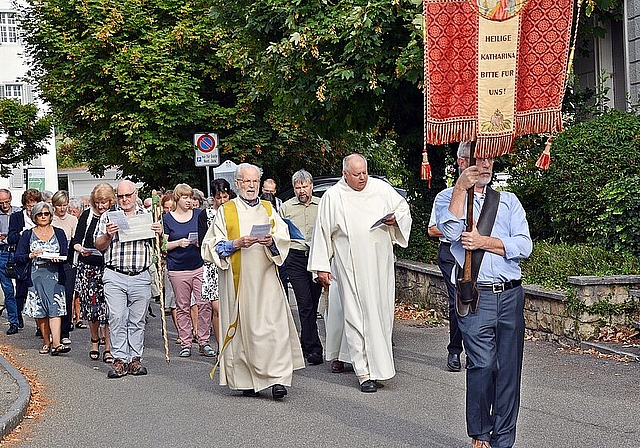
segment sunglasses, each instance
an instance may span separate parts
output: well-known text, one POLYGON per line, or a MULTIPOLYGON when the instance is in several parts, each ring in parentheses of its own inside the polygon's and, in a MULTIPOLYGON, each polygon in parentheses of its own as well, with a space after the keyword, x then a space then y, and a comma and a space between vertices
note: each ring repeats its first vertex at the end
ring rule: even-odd
POLYGON ((136 193, 134 190, 134 192, 126 194, 116 195, 119 200, 125 199, 129 199, 136 193))
POLYGON ((41 213, 37 213, 36 216, 39 217, 41 216, 48 217, 52 215, 48 212, 39 212, 41 213))

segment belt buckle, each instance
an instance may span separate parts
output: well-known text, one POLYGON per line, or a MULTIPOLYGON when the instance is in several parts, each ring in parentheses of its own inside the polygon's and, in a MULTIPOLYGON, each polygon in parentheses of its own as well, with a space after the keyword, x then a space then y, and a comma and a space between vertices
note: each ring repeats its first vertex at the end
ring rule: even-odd
POLYGON ((504 283, 493 283, 492 286, 492 292, 495 294, 503 293, 505 289, 504 287, 504 283))

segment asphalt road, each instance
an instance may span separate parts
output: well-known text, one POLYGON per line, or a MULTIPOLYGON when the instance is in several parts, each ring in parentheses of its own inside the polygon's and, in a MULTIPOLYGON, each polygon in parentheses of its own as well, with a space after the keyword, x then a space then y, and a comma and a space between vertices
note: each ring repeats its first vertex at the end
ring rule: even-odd
MULTIPOLYGON (((89 330, 76 330, 71 334, 73 351, 57 358, 38 354, 39 340, 34 337, 35 327, 31 321, 18 335, 10 336, 0 333, 0 343, 12 346, 14 359, 38 372, 37 377, 44 385, 49 404, 37 419, 24 420, 19 443, 10 446, 29 447, 246 447, 469 447, 464 421, 465 373, 449 373, 444 366, 448 329, 444 327, 418 327, 409 322, 397 322, 394 332, 397 375, 375 394, 360 393, 354 373, 331 374, 328 365, 310 366, 294 375, 294 383, 284 401, 274 402, 266 391, 258 398, 248 398, 219 385, 208 377, 212 360, 196 355, 186 359, 178 357, 179 346, 173 343, 176 335, 170 323, 171 363, 164 362, 159 317, 150 319, 146 338, 145 363, 149 369, 149 376, 106 379, 108 365, 88 359, 89 330)), ((516 447, 640 447, 640 364, 598 359, 593 356, 567 352, 550 343, 526 342, 521 406, 516 447)))

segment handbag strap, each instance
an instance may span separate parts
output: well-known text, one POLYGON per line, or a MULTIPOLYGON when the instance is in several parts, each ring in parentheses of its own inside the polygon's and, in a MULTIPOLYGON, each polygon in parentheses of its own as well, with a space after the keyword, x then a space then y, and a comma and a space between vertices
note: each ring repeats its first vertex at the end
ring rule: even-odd
MULTIPOLYGON (((476 226, 478 233, 484 236, 490 236, 494 225, 500 200, 500 193, 487 186, 485 190, 485 198, 483 206, 476 226)), ((472 270, 471 274, 472 282, 475 284, 477 280, 481 264, 486 250, 476 249, 472 255, 472 270)))

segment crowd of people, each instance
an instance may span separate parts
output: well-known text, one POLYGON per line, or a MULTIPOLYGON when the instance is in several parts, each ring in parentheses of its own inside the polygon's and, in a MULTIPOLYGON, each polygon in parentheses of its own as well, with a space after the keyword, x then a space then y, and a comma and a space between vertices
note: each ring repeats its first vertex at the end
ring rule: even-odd
MULTIPOLYGON (((373 393, 396 374, 392 344, 395 295, 394 245, 408 246, 412 222, 409 205, 388 182, 369 176, 366 158, 354 153, 343 160, 343 177, 320 198, 313 195, 313 176, 305 170, 296 171, 290 180, 295 195, 284 203, 275 196, 277 184, 270 178, 261 183, 261 168, 244 162, 237 167, 233 187, 223 178, 211 182, 211 198, 184 183, 161 195, 162 219, 150 212, 152 199, 140 200, 135 184, 125 179, 114 188, 105 182, 96 186, 87 201, 70 198, 65 190, 50 194, 29 189, 22 195, 22 208, 11 207, 11 192, 0 188, 0 281, 4 292, 10 336, 24 327, 23 316, 35 318, 42 341, 41 354, 59 355, 71 350, 69 332, 87 322, 90 330, 88 353, 91 360, 111 363, 107 378, 148 374, 143 361, 145 326, 152 299, 164 295, 165 313, 171 316, 177 331, 180 357, 191 357, 194 342, 200 355, 217 360, 220 384, 252 397, 269 388, 274 399, 285 398, 296 370, 330 361, 330 372, 343 373, 347 364, 352 367, 362 392, 373 393), (326 336, 323 348, 317 325, 319 303, 323 290, 328 302, 324 313, 326 336), (301 326, 297 329, 288 301, 288 282, 293 287, 301 326)), ((519 262, 530 254, 532 245, 524 212, 515 195, 490 189, 493 159, 477 159, 475 164, 469 163, 470 144, 463 143, 457 155, 461 173, 455 186, 440 193, 435 201, 428 233, 441 239, 440 264, 447 283, 450 302, 451 335, 447 368, 459 372, 463 347, 467 355, 467 427, 473 446, 511 446, 515 439, 524 331, 523 302, 519 262), (459 275, 466 250, 481 255, 473 276, 472 298, 463 297, 459 275), (476 189, 473 225, 467 225, 465 192, 476 189)))

